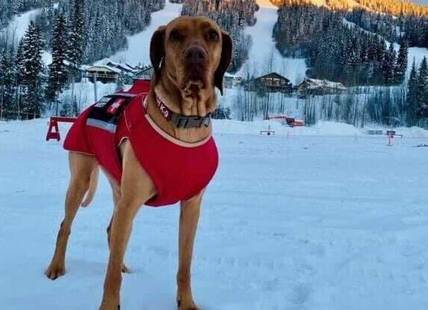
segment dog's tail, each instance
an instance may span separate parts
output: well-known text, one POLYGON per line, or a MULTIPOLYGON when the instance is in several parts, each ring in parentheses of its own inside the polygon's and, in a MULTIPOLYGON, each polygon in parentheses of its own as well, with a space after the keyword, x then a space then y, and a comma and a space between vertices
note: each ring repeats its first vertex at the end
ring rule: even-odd
POLYGON ((99 174, 99 168, 97 165, 92 171, 90 175, 90 177, 89 186, 85 196, 81 204, 82 207, 86 207, 90 204, 94 197, 96 190, 98 182, 99 174))

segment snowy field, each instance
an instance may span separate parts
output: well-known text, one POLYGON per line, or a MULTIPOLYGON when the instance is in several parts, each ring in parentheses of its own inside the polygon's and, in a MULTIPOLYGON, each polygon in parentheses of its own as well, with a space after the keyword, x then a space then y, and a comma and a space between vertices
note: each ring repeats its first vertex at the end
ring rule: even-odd
MULTIPOLYGON (((215 134, 221 157, 220 167, 206 194, 196 243, 193 273, 195 301, 206 310, 362 310, 428 309, 428 208, 428 169, 426 163, 428 148, 415 146, 428 143, 428 132, 403 129, 404 138, 395 138, 394 145, 388 148, 386 137, 366 137, 361 131, 337 124, 322 123, 315 127, 290 129, 276 123, 215 121, 215 134), (277 131, 274 136, 260 136, 258 131, 270 123, 277 131)), ((78 213, 70 240, 66 262, 67 274, 56 281, 49 281, 43 273, 51 257, 58 227, 63 215, 63 201, 68 179, 67 154, 56 141, 45 142, 46 120, 0 123, 0 213, 0 308, 6 310, 59 309, 63 310, 96 309, 100 301, 108 254, 105 230, 112 211, 111 195, 106 180, 102 178, 93 204, 78 213)), ((175 309, 175 285, 178 207, 142 208, 137 216, 126 259, 134 273, 124 276, 122 295, 122 309, 175 309)), ((61 124, 63 138, 68 128, 61 124)))
MULTIPOLYGON (((291 129, 273 121, 240 122, 236 121, 214 121, 214 130, 221 157, 220 167, 206 194, 196 242, 193 272, 193 288, 196 301, 204 310, 428 310, 428 208, 428 168, 426 162, 428 147, 415 147, 428 143, 428 132, 418 128, 397 128, 404 138, 395 138, 391 147, 387 146, 387 137, 369 137, 361 130, 344 124, 320 123, 311 127, 291 129), (277 132, 274 136, 260 136, 259 131, 269 127, 277 132)), ((103 176, 92 205, 78 213, 70 240, 66 262, 67 274, 52 283, 43 273, 51 258, 59 224, 63 216, 63 202, 68 180, 67 154, 58 142, 44 140, 47 128, 47 120, 0 123, 0 237, 0 310, 98 309, 108 255, 105 230, 112 212, 111 192, 103 176)), ((143 208, 137 216, 126 260, 133 273, 123 277, 122 304, 124 310, 160 310, 175 309, 175 276, 177 260, 177 235, 178 207, 143 208)), ((304 77, 305 65, 302 59, 279 60, 269 34, 276 19, 276 9, 265 5, 257 12, 258 24, 245 30, 252 35, 255 43, 250 51, 251 60, 240 73, 255 67, 261 68, 273 51, 276 69, 296 83, 304 77)), ((148 63, 148 47, 151 34, 160 25, 179 15, 182 6, 167 2, 165 9, 152 15, 152 23, 146 31, 129 38, 129 49, 113 56, 111 60, 148 63)), ((94 102, 93 83, 81 83, 76 86, 76 97, 82 105, 94 102)), ((29 12, 15 19, 10 27, 20 38, 33 14, 29 12)), ((427 53, 427 49, 409 49, 409 64, 415 56, 417 64, 427 53)), ((231 106, 237 91, 226 89, 227 96, 218 99, 226 106, 231 106)), ((98 98, 113 91, 116 86, 98 84, 98 98)), ((290 104, 287 113, 300 117, 290 104)), ((69 126, 61 124, 61 133, 63 138, 69 126)), ((45 52, 44 59, 49 64, 49 54, 45 52)))

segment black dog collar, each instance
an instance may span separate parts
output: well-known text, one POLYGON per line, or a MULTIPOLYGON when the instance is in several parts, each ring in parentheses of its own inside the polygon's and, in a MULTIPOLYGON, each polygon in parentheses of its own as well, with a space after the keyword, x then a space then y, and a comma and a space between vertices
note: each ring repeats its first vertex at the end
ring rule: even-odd
POLYGON ((196 116, 188 116, 171 111, 162 101, 156 94, 156 100, 157 106, 159 110, 164 117, 166 119, 174 124, 178 128, 200 128, 204 126, 207 127, 209 126, 211 119, 210 114, 204 117, 196 116))

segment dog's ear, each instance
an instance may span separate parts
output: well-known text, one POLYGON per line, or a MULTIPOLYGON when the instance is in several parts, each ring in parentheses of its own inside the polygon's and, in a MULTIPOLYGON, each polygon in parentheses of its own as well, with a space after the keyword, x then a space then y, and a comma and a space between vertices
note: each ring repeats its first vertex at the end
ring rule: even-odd
POLYGON ((150 44, 150 58, 152 66, 154 71, 152 79, 152 83, 156 84, 160 77, 160 67, 162 62, 165 55, 164 42, 165 31, 166 27, 162 26, 156 30, 152 36, 150 44))
POLYGON ((229 66, 232 59, 232 55, 233 43, 231 38, 226 32, 222 31, 222 48, 221 59, 218 67, 215 72, 214 79, 214 83, 216 87, 220 90, 221 95, 223 95, 223 81, 224 75, 229 66))

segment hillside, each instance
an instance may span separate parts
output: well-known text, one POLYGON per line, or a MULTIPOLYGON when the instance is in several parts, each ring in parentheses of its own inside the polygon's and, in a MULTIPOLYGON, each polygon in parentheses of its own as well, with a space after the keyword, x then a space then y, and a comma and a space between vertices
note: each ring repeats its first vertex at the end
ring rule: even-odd
MULTIPOLYGON (((294 85, 298 85, 307 77, 341 82, 349 88, 346 94, 339 96, 322 96, 306 99, 298 97, 295 92, 291 94, 254 92, 244 92, 243 87, 225 91, 229 95, 220 98, 220 104, 232 109, 232 118, 243 120, 252 120, 265 117, 270 113, 286 113, 305 120, 307 124, 313 124, 320 120, 336 120, 363 127, 368 123, 385 123, 386 116, 392 116, 401 120, 401 124, 406 124, 406 107, 401 106, 406 102, 406 85, 401 80, 383 84, 383 80, 377 78, 379 69, 384 70, 383 61, 377 60, 376 67, 370 67, 372 63, 364 63, 361 69, 355 66, 358 62, 348 62, 353 54, 362 49, 354 43, 366 43, 373 38, 379 41, 376 46, 381 48, 383 53, 394 53, 387 46, 395 46, 395 54, 399 52, 399 42, 386 40, 381 34, 387 31, 372 33, 369 28, 373 25, 363 23, 371 15, 347 15, 316 6, 300 6, 289 11, 305 12, 306 16, 315 16, 309 20, 317 22, 312 25, 303 24, 309 19, 289 15, 284 18, 273 4, 264 0, 257 0, 259 9, 246 14, 251 14, 250 22, 240 24, 242 36, 251 40, 248 50, 248 58, 233 75, 246 79, 274 72, 284 76, 294 85), (299 40, 305 40, 302 51, 297 49, 285 56, 284 49, 278 49, 278 37, 272 38, 279 21, 279 16, 282 21, 291 21, 291 26, 284 22, 280 27, 299 40), (335 71, 329 70, 333 58, 328 57, 332 50, 342 63, 335 63, 335 71), (337 26, 326 36, 318 25, 333 25, 337 26), (294 29, 304 30, 306 26, 319 32, 294 33, 294 29), (345 81, 333 75, 321 76, 337 72, 349 79, 345 81), (372 80, 365 76, 365 72, 370 73, 373 68, 377 68, 376 75, 371 76, 372 80), (304 50, 316 52, 312 56, 305 54, 304 50), (322 20, 318 20, 319 12, 323 14, 322 20), (358 37, 365 35, 366 42, 358 37), (348 69, 360 69, 355 73, 348 69), (352 32, 347 28, 353 28, 358 30, 352 32), (321 61, 313 56, 322 56, 321 61), (345 37, 348 31, 352 36, 345 37), (361 80, 366 84, 357 84, 361 80), (355 97, 354 92, 360 93, 355 97)), ((126 48, 96 62, 98 64, 106 64, 109 60, 119 63, 128 63, 132 65, 150 65, 149 44, 153 31, 181 14, 183 8, 191 2, 176 4, 167 1, 156 12, 151 13, 150 21, 143 30, 128 35, 126 48)), ((73 113, 96 99, 92 85, 83 81, 75 86, 74 95, 68 85, 58 97, 60 104, 65 106, 73 98, 77 107, 73 110, 67 106, 64 113, 73 113)), ((409 47, 407 57, 407 71, 401 70, 403 81, 408 78, 413 59, 417 68, 428 53, 427 48, 409 47)), ((33 10, 15 17, 9 27, 18 37, 22 36, 28 24, 40 10, 33 10)), ((27 102, 16 96, 17 90, 12 76, 7 99, 8 110, 14 113, 27 102), (22 102, 17 105, 15 98, 19 98, 22 102)), ((113 85, 108 86, 98 85, 97 97, 112 91, 117 86, 113 85)), ((52 56, 45 52, 43 58, 46 66, 50 63, 52 56)), ((51 102, 46 102, 47 114, 53 113, 51 102)), ((91 45, 102 47, 101 43, 91 45)), ((44 94, 42 89, 36 94, 44 94)), ((317 2, 321 5, 329 2, 317 2)), ((43 100, 33 101, 39 104, 43 100)), ((365 55, 361 52, 358 58, 365 55)))
MULTIPOLYGON (((257 23, 253 26, 246 28, 245 33, 251 36, 253 43, 250 48, 249 59, 235 75, 244 77, 249 73, 252 75, 260 75, 272 71, 277 71, 291 80, 293 84, 299 83, 305 76, 306 67, 304 59, 284 58, 277 51, 270 35, 276 20, 276 7, 262 0, 257 1, 261 8, 256 13, 257 23)), ((107 59, 103 59, 98 63, 106 63, 109 59, 118 62, 127 62, 131 64, 140 64, 145 65, 150 64, 149 49, 149 44, 152 33, 161 25, 165 24, 170 20, 180 15, 182 5, 167 2, 164 9, 152 14, 152 22, 146 30, 128 38, 128 48, 125 50, 113 55, 107 59)))
MULTIPOLYGON (((254 26, 246 27, 245 34, 252 36, 252 44, 249 54, 249 59, 241 68, 236 75, 245 77, 249 73, 253 75, 261 74, 267 71, 276 71, 290 79, 295 84, 299 82, 305 77, 307 68, 304 59, 284 57, 280 55, 273 42, 271 36, 272 30, 276 22, 277 16, 276 7, 270 0, 256 0, 261 9, 256 14, 257 22, 254 26)), ((127 62, 135 65, 139 64, 146 65, 150 63, 149 55, 148 51, 151 35, 159 26, 180 15, 182 5, 172 3, 166 1, 165 8, 152 14, 152 22, 144 31, 127 37, 128 45, 126 49, 96 63, 106 63, 109 59, 118 62, 127 62)), ((23 13, 18 17, 14 17, 8 27, 10 33, 16 35, 17 40, 22 37, 30 20, 34 20, 36 15, 40 13, 39 9, 23 13)), ((426 48, 410 48, 408 58, 410 64, 415 58, 417 66, 425 54, 426 48)), ((43 58, 46 64, 51 63, 51 54, 45 51, 43 58)), ((310 0, 311 3, 318 5, 326 5, 327 0, 310 0)), ((351 6, 358 4, 358 1, 350 0, 344 0, 344 2, 351 6)))
POLYGON ((284 3, 289 3, 312 4, 318 6, 324 6, 336 10, 351 10, 355 8, 361 8, 373 11, 379 13, 391 14, 397 16, 401 14, 407 15, 428 16, 428 7, 423 4, 414 3, 410 1, 402 0, 269 0, 265 0, 262 2, 267 3, 268 1, 278 7, 284 3))
MULTIPOLYGON (((152 13, 152 17, 150 25, 143 31, 135 35, 128 37, 128 46, 126 50, 117 53, 107 58, 117 62, 127 62, 136 65, 140 64, 143 65, 150 65, 150 57, 149 52, 150 40, 153 33, 158 27, 179 16, 182 8, 182 4, 171 3, 167 1, 164 9, 154 13, 152 13)), ((107 59, 102 60, 98 63, 105 63, 107 59)))
MULTIPOLYGON (((282 57, 275 47, 271 34, 277 18, 277 8, 270 1, 264 0, 256 0, 261 9, 256 13, 257 23, 253 26, 246 28, 245 33, 251 36, 253 42, 250 49, 249 55, 249 59, 235 75, 245 77, 249 74, 257 76, 268 72, 275 71, 285 76, 295 84, 301 82, 306 75, 307 66, 303 58, 282 57)), ((159 26, 180 15, 182 5, 167 2, 163 10, 153 13, 152 23, 146 30, 128 38, 128 48, 106 59, 99 61, 99 63, 105 63, 109 60, 120 62, 127 62, 133 64, 141 64, 146 65, 150 63, 149 54, 148 52, 151 35, 159 26)), ((410 64, 415 60, 418 67, 424 56, 428 56, 428 50, 425 48, 409 48, 408 61, 410 64)), ((410 65, 406 70, 410 72, 410 65)))

